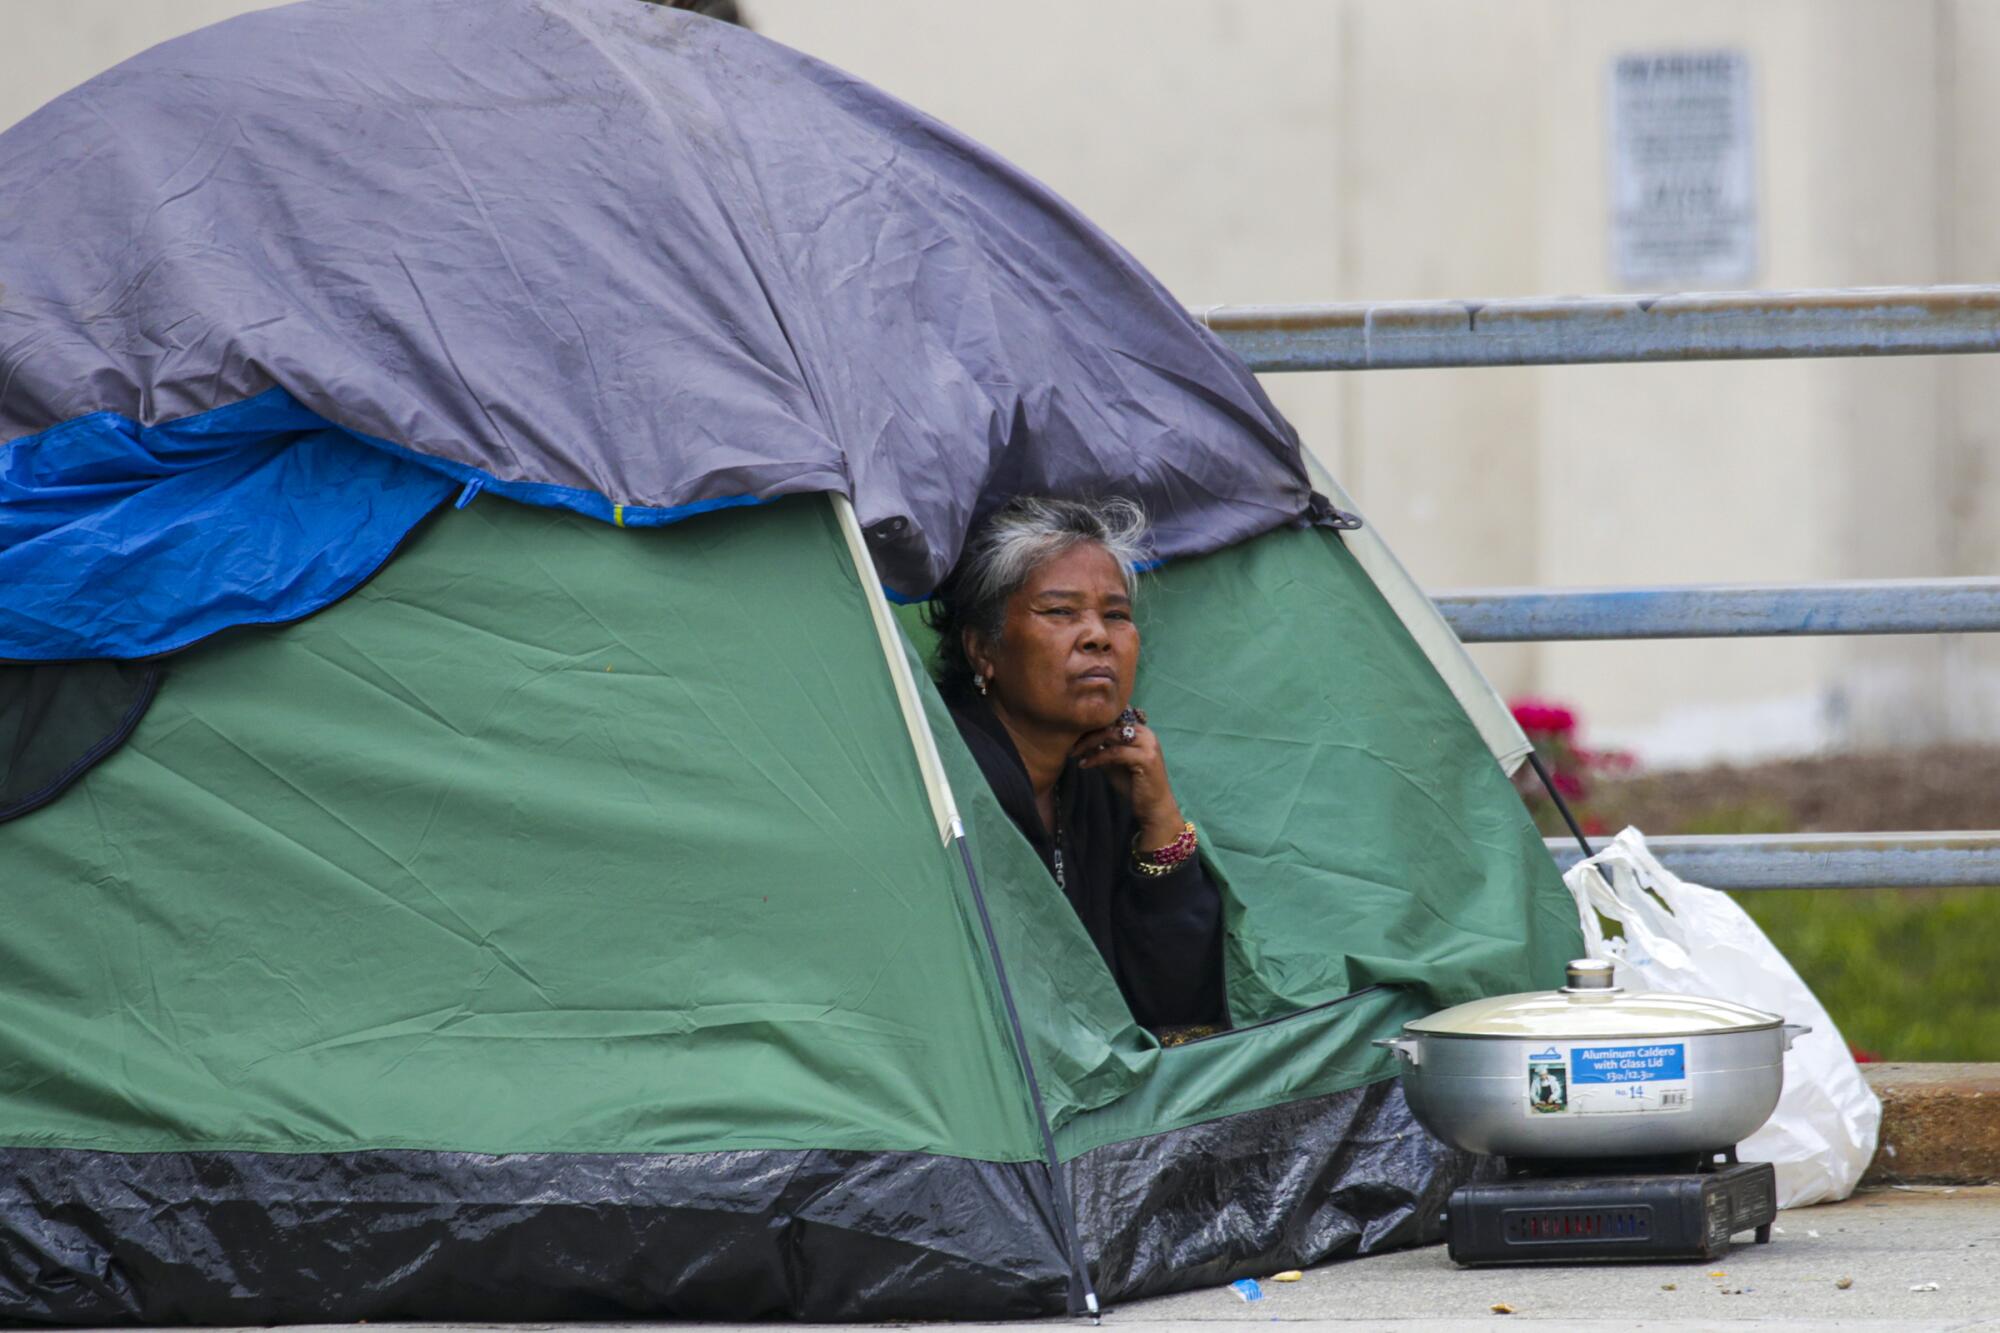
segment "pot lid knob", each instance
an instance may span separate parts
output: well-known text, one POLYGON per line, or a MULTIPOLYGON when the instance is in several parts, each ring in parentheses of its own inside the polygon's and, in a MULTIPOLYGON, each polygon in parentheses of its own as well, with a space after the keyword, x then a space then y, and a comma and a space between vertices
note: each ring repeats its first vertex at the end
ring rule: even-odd
POLYGON ((1573 960, 1566 965, 1566 990, 1571 992, 1586 991, 1607 991, 1619 989, 1614 984, 1614 964, 1608 961, 1595 959, 1573 960))

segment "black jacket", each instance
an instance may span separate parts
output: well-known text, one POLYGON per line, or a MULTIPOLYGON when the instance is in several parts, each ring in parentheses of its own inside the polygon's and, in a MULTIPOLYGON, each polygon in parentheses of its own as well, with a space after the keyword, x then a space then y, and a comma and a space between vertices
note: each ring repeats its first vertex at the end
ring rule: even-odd
MULTIPOLYGON (((1221 897, 1198 856, 1162 876, 1144 876, 1133 867, 1131 849, 1139 821, 1106 773, 1068 765, 1055 790, 1062 829, 1065 891, 1140 1025, 1151 1029, 1226 1022, 1223 980, 1221 897)), ((1002 807, 1054 875, 1054 844, 1039 815, 1027 771, 1002 723, 982 701, 974 701, 951 708, 959 730, 1002 807)))

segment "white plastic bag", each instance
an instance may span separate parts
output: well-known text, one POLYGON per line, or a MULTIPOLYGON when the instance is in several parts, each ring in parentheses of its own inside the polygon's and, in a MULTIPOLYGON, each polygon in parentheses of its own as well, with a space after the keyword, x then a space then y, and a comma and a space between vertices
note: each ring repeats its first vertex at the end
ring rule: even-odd
POLYGON ((1639 830, 1627 827, 1610 845, 1569 871, 1564 879, 1578 905, 1589 955, 1615 963, 1617 985, 1730 999, 1812 1027, 1786 1054, 1782 1098, 1768 1123, 1739 1147, 1742 1160, 1774 1163, 1780 1208, 1835 1201, 1851 1194, 1875 1152, 1881 1116, 1880 1102, 1865 1081, 1835 1024, 1798 975, 1746 913, 1725 894, 1679 880, 1651 855, 1639 830), (1605 939, 1598 914, 1622 923, 1623 939, 1605 939))

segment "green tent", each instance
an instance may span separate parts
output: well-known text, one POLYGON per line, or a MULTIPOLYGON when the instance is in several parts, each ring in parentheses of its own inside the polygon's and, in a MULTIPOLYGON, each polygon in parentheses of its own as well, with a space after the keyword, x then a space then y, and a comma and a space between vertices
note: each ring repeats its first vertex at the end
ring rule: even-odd
POLYGON ((353 596, 295 625, 241 631, 184 653, 131 739, 55 802, 0 829, 0 1211, 0 1310, 247 1322, 300 1317, 1032 1313, 1253 1273, 1432 1238, 1438 1204, 1471 1166, 1415 1126, 1372 1039, 1435 1007, 1550 981, 1577 946, 1575 916, 1538 837, 1479 730, 1338 533, 1290 527, 1144 577, 1141 687, 1227 900, 1230 1032, 1166 1050, 1135 1024, 1081 925, 974 768, 876 578, 845 500, 811 495, 638 532, 493 498, 443 513, 353 596), (44 1254, 28 1257, 20 1215, 41 1218, 44 1254))
POLYGON ((908 105, 753 32, 635 0, 307 0, 235 18, 134 57, 0 134, 0 1063, 0 1323, 1034 1315, 1434 1239, 1442 1199, 1476 1167, 1417 1126, 1374 1039, 1439 1005, 1554 983, 1579 944, 1574 910, 1506 775, 1526 742, 1372 527, 1357 527, 1251 372, 1133 258, 1036 180, 908 105), (1168 1049, 1137 1026, 1079 920, 989 791, 925 676, 923 633, 890 602, 935 590, 979 519, 1018 494, 1134 499, 1152 523, 1139 686, 1224 897, 1230 1032, 1168 1049))

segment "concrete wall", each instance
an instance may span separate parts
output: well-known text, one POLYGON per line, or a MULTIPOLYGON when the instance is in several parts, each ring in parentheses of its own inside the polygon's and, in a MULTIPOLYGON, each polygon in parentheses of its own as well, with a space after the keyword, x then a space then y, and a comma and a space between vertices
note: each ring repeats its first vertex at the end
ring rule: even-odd
MULTIPOLYGON (((2000 112, 2000 5, 1968 0, 1325 0, 742 0, 762 31, 876 82, 992 145, 1078 203, 1191 303, 1506 295, 1613 289, 1609 238, 1607 72, 1623 51, 1730 47, 1752 61, 1760 287, 1996 280, 2000 272, 2000 174, 1991 165, 2000 112)), ((1422 581, 1437 587, 1936 575, 2000 571, 2000 379, 1989 359, 1937 359, 1270 376, 1273 394, 1422 581)), ((1630 744, 1658 763, 1958 737, 2000 739, 2000 642, 1913 638, 1562 645, 1477 650, 1504 692, 1549 692, 1580 707, 1597 741, 1630 744)), ((0 47, 0 124, 152 40, 251 7, 235 0, 8 0, 13 39, 0 47)))
MULTIPOLYGON (((1942 10, 1936 39, 1943 55, 1935 75, 1943 116, 1937 160, 1941 165, 1937 209, 1944 271, 1957 280, 1992 281, 2000 269, 2000 176, 1994 161, 1994 128, 2000 126, 2000 82, 1993 78, 1994 60, 2000 52, 2000 6, 1978 0, 1957 0, 1942 10)), ((2000 572, 2000 376, 1987 358, 1947 359, 1941 367, 1940 449, 1941 519, 1947 538, 1946 567, 1965 573, 2000 572)), ((1955 636, 1943 641, 1942 697, 1945 729, 1952 735, 2000 736, 2000 636, 1955 636)))
POLYGON ((6 127, 79 82, 161 41, 247 11, 271 7, 255 0, 5 0, 0 5, 0 127, 6 127))
MULTIPOLYGON (((1552 517, 1539 560, 1543 583, 1864 577, 1950 573, 1940 526, 1940 361, 1893 359, 1542 370, 1542 501, 1552 517)), ((1677 46, 1737 47, 1752 59, 1758 143, 1761 269, 1756 284, 1778 287, 1949 281, 1937 247, 1937 6, 1852 0, 1781 0, 1748 6, 1725 0, 1695 0, 1668 6, 1565 4, 1553 15, 1554 45, 1542 85, 1548 138, 1540 186, 1567 206, 1546 211, 1541 236, 1543 287, 1571 291, 1607 285, 1604 82, 1609 61, 1622 50, 1677 46)), ((1941 644, 1936 639, 1548 646, 1542 655, 1542 688, 1571 699, 1656 760, 1799 750, 1826 743, 1878 744, 1940 737, 1941 644)))

